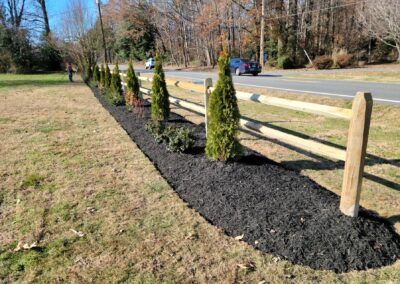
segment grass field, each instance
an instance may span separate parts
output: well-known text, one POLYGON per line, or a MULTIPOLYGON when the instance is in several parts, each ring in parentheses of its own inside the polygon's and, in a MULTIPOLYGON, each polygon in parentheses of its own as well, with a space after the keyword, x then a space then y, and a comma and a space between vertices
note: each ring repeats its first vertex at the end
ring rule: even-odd
MULTIPOLYGON (((400 278, 400 261, 389 267, 368 271, 339 274, 328 271, 318 271, 279 260, 272 255, 260 253, 242 242, 225 236, 221 230, 209 224, 178 197, 147 159, 108 113, 104 110, 85 85, 81 82, 67 84, 65 75, 54 74, 35 76, 0 76, 0 189, 0 282, 69 283, 323 283, 396 283, 400 278), (10 83, 4 83, 4 80, 20 82, 14 86, 10 83), (28 249, 21 248, 25 243, 28 249)), ((391 211, 399 196, 397 191, 379 188, 383 193, 373 198, 387 197, 374 202, 387 204, 388 214, 394 214, 396 210, 391 211)), ((272 145, 267 152, 277 159, 296 154, 272 145)), ((383 147, 387 148, 386 155, 390 158, 392 144, 382 139, 383 147)), ((386 120, 374 122, 384 129, 390 128, 386 120)), ((383 110, 378 113, 393 115, 394 110, 383 110)), ((326 169, 321 176, 330 175, 326 169)), ((281 117, 276 117, 276 121, 283 121, 281 117)), ((253 140, 247 140, 252 143, 259 143, 253 140)))

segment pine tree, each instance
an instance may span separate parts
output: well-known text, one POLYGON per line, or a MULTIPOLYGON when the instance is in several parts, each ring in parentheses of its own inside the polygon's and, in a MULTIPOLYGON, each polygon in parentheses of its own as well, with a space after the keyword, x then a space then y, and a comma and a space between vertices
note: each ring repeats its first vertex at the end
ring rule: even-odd
POLYGON ((207 109, 209 122, 206 147, 206 155, 212 160, 225 161, 236 157, 240 154, 241 148, 238 139, 238 132, 240 115, 237 102, 236 93, 232 80, 229 64, 229 55, 225 52, 221 54, 219 61, 219 78, 214 91, 211 94, 209 108, 207 109))
POLYGON ((104 83, 104 87, 105 89, 109 89, 111 84, 111 74, 108 64, 106 64, 105 70, 104 83))
POLYGON ((93 67, 93 81, 96 83, 98 83, 100 79, 100 71, 97 64, 96 63, 93 67))
POLYGON ((104 88, 106 84, 105 81, 105 69, 103 64, 101 64, 100 73, 100 85, 103 89, 104 88))
POLYGON ((156 64, 155 64, 153 80, 152 85, 152 106, 151 104, 152 112, 152 119, 156 122, 160 122, 168 120, 170 112, 169 95, 166 84, 165 79, 165 75, 162 66, 161 58, 157 55, 155 58, 156 64))
POLYGON ((111 85, 110 87, 112 91, 120 95, 122 94, 122 85, 119 68, 118 63, 116 63, 111 76, 111 85))

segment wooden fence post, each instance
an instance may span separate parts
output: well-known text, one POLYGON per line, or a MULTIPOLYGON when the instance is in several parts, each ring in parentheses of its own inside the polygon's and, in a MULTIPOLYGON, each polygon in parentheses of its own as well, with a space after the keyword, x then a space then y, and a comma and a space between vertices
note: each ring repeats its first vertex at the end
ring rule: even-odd
POLYGON ((342 213, 348 216, 354 217, 358 217, 359 204, 364 168, 364 163, 368 139, 370 124, 373 102, 371 94, 359 92, 353 101, 352 114, 348 136, 345 167, 344 171, 343 182, 340 205, 340 209, 342 213))
POLYGON ((210 78, 206 78, 204 82, 204 98, 205 116, 205 124, 206 136, 207 138, 208 128, 208 114, 209 96, 209 92, 211 91, 208 89, 212 87, 212 79, 210 78))

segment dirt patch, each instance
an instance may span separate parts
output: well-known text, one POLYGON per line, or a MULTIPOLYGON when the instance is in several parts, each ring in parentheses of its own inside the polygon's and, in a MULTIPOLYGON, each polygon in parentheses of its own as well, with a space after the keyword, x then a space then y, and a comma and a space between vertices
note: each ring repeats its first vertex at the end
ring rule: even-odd
POLYGON ((96 97, 121 125, 140 148, 152 161, 182 199, 188 203, 213 224, 224 229, 229 236, 238 237, 262 251, 272 253, 281 258, 316 269, 326 269, 342 272, 385 266, 395 262, 400 255, 400 239, 390 224, 372 213, 362 209, 359 218, 350 218, 342 215, 338 209, 339 197, 297 172, 285 168, 246 148, 245 156, 238 161, 226 164, 210 162, 204 155, 205 135, 202 125, 194 125, 174 113, 168 123, 192 128, 196 137, 196 144, 190 153, 184 154, 166 152, 164 145, 156 143, 143 127, 149 116, 149 107, 145 108, 143 117, 135 117, 123 107, 113 107, 106 104, 103 97, 94 90, 96 97))

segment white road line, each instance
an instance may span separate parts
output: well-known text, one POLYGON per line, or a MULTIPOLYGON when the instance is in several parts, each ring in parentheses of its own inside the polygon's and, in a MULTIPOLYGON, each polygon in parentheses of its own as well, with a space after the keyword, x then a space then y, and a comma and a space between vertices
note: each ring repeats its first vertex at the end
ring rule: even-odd
MULTIPOLYGON (((293 89, 275 87, 256 85, 239 83, 235 83, 235 85, 245 86, 252 87, 260 88, 277 90, 293 92, 298 93, 304 93, 320 95, 338 97, 350 98, 354 98, 354 96, 348 95, 331 93, 321 92, 310 91, 293 89)), ((399 103, 400 105, 400 100, 391 100, 373 97, 373 100, 376 101, 384 102, 399 103)), ((193 80, 203 80, 205 79, 191 77, 175 75, 176 76, 172 75, 174 77, 193 80)))
MULTIPOLYGON (((264 86, 247 84, 237 83, 235 83, 235 85, 239 85, 246 86, 261 88, 270 89, 287 91, 301 93, 305 93, 321 95, 328 96, 343 97, 350 98, 354 98, 354 96, 340 94, 321 92, 309 91, 303 90, 291 89, 274 87, 264 86)), ((373 97, 373 100, 376 101, 389 102, 396 103, 400 103, 400 101, 395 100, 391 100, 373 97)))

